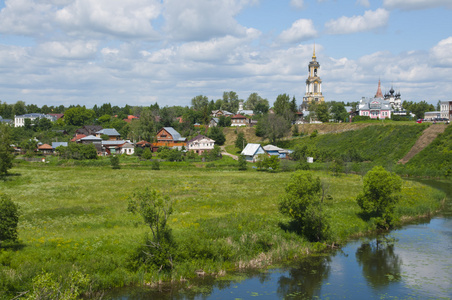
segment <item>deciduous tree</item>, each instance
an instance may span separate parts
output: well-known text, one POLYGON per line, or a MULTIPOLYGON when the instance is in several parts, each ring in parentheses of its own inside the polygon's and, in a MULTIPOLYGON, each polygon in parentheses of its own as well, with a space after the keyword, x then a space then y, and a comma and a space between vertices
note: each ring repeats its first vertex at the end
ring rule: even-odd
POLYGON ((366 215, 374 219, 377 227, 388 229, 394 226, 396 220, 395 207, 399 200, 399 195, 397 194, 401 191, 402 181, 400 177, 394 173, 389 172, 380 166, 376 166, 364 176, 364 180, 363 191, 358 195, 357 200, 358 204, 366 215))
POLYGON ((7 126, 8 125, 0 124, 0 175, 6 175, 8 171, 8 170, 12 168, 12 162, 14 158, 13 153, 13 149, 11 146, 11 142, 9 130, 11 129, 7 126))

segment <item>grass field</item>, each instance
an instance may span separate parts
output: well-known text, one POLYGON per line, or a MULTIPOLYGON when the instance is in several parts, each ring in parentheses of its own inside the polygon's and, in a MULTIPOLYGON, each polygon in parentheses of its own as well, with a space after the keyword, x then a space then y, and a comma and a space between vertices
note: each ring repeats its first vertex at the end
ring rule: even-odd
MULTIPOLYGON (((90 276, 93 291, 128 285, 194 277, 196 270, 220 274, 232 269, 251 267, 261 267, 280 261, 302 256, 326 246, 310 243, 295 233, 283 229, 288 220, 278 212, 278 200, 283 194, 286 183, 291 176, 290 172, 275 173, 259 172, 251 169, 244 172, 235 171, 231 160, 226 158, 208 169, 204 163, 163 163, 160 170, 152 171, 150 166, 131 162, 117 171, 108 166, 60 166, 49 164, 21 164, 10 171, 15 176, 9 176, 0 181, 0 192, 10 196, 22 208, 19 229, 20 246, 0 247, 0 298, 7 299, 19 292, 32 289, 32 278, 44 272, 50 272, 63 277, 72 270, 78 270, 90 276), (148 229, 140 217, 127 212, 128 197, 135 191, 141 190, 147 187, 156 189, 175 200, 175 210, 169 221, 178 247, 174 271, 163 272, 136 264, 132 259, 143 242, 144 236, 148 229)), ((357 175, 344 175, 336 177, 328 173, 316 171, 315 174, 325 182, 332 197, 326 204, 326 209, 332 219, 334 242, 342 243, 353 235, 365 234, 374 228, 358 217, 359 208, 355 201, 355 197, 362 187, 362 177, 357 175)), ((437 210, 444 195, 428 187, 408 181, 403 186, 403 199, 397 210, 405 216, 426 214, 437 210)))

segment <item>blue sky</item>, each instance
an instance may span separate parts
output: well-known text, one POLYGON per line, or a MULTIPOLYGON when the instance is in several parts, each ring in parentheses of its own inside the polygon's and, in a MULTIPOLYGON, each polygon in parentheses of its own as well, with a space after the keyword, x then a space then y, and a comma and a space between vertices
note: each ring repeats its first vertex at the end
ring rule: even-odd
POLYGON ((149 105, 157 102, 160 106, 190 105, 192 97, 204 95, 213 100, 221 98, 224 91, 235 91, 243 100, 254 92, 273 103, 278 94, 286 93, 296 97, 300 105, 305 91, 307 68, 315 43, 317 59, 321 66, 319 74, 323 81, 323 92, 326 101, 354 101, 375 95, 379 78, 384 92, 393 87, 401 93, 403 100, 414 101, 425 100, 435 105, 438 100, 452 100, 452 0, 354 0, 348 1, 316 0, 183 0, 0 0, 0 102, 14 103, 19 100, 38 105, 80 104, 89 107, 109 102, 115 105, 149 105))

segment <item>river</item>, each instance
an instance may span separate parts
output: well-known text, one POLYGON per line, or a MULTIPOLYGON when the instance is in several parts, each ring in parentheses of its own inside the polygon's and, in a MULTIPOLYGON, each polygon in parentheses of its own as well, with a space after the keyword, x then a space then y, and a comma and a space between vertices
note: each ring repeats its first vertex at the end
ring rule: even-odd
POLYGON ((190 289, 175 287, 163 287, 160 291, 145 289, 126 289, 116 292, 112 299, 267 299, 425 299, 452 299, 452 186, 451 182, 431 181, 424 181, 424 183, 445 190, 449 196, 446 207, 441 214, 431 219, 427 219, 420 223, 405 226, 401 229, 377 236, 364 238, 350 242, 339 250, 329 254, 308 257, 286 268, 250 273, 236 274, 240 280, 232 280, 205 278, 201 279, 190 289))

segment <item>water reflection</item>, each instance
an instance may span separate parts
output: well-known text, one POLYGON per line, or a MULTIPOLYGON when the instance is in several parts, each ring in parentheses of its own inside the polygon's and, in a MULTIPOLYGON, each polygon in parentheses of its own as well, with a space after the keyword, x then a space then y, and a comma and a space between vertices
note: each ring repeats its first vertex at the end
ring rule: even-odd
POLYGON ((383 237, 372 241, 363 243, 356 251, 355 255, 358 263, 362 268, 363 276, 372 287, 376 289, 386 286, 392 282, 400 280, 401 268, 402 261, 395 251, 394 241, 385 237, 383 237))
POLYGON ((322 285, 323 281, 327 279, 330 273, 331 267, 330 268, 331 256, 320 256, 318 257, 311 257, 304 259, 298 267, 292 269, 288 272, 288 276, 284 275, 281 276, 278 281, 278 285, 277 293, 281 298, 290 297, 311 299, 311 298, 320 296, 320 288, 322 285))

